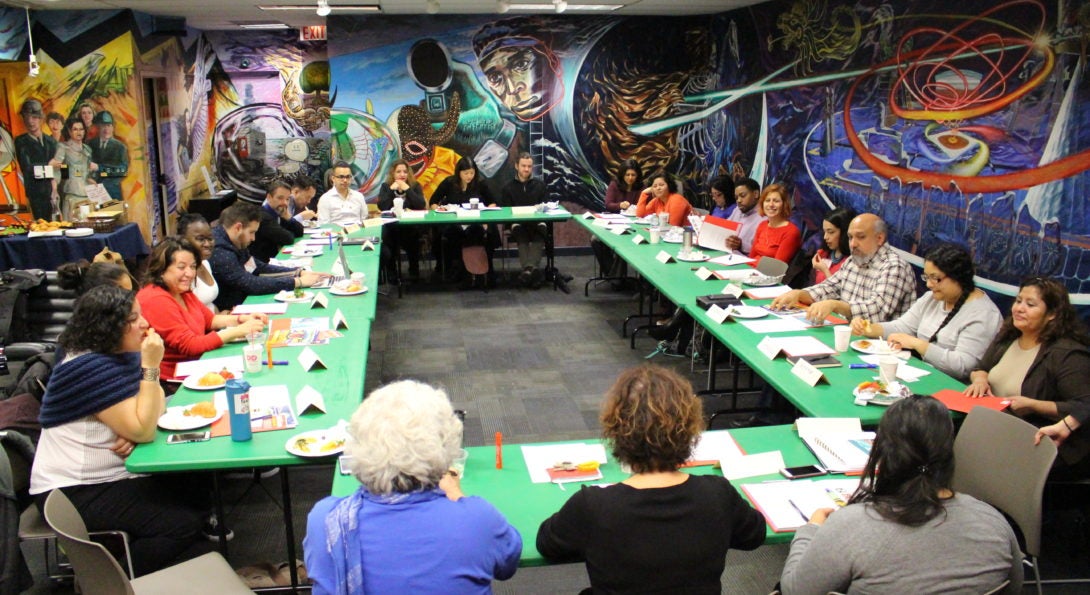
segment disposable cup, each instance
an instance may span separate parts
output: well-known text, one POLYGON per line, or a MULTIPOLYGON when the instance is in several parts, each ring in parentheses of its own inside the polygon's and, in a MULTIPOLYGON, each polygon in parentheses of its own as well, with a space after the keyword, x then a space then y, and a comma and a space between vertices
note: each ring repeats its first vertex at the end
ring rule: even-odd
POLYGON ((660 243, 661 239, 661 232, 657 229, 653 228, 649 230, 649 243, 656 244, 660 243))
POLYGON ((260 344, 248 344, 243 347, 244 367, 245 373, 250 374, 259 373, 262 369, 262 354, 264 350, 264 346, 260 344))
POLYGON ((851 331, 849 325, 839 325, 834 327, 834 346, 837 351, 842 353, 849 350, 851 331))
POLYGON ((466 464, 468 457, 468 451, 464 449, 459 449, 458 453, 451 462, 450 469, 455 472, 460 479, 464 477, 466 464))
POLYGON ((900 363, 898 358, 891 356, 884 356, 879 361, 880 379, 887 384, 897 381, 897 370, 900 363))

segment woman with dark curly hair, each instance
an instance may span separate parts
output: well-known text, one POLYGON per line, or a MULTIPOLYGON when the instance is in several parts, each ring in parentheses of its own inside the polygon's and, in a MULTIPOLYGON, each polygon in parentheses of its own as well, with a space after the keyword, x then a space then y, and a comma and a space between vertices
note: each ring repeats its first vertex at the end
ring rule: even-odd
POLYGON ((670 226, 683 227, 689 224, 687 220, 692 211, 689 201, 682 195, 674 192, 671 177, 660 169, 647 178, 652 183, 639 196, 636 212, 637 217, 644 217, 650 214, 668 213, 670 226))
POLYGON ((971 256, 965 248, 952 244, 941 244, 926 255, 921 278, 931 291, 916 301, 904 315, 894 321, 878 323, 870 322, 858 317, 852 320, 852 333, 866 337, 887 339, 893 347, 913 350, 923 359, 945 373, 964 381, 979 363, 1001 323, 1001 315, 997 307, 983 291, 975 287, 974 278, 975 270, 971 256))
POLYGON ((964 391, 969 396, 993 395, 1008 398, 1013 412, 1040 427, 1066 423, 1066 436, 1051 429, 1048 434, 1060 444, 1052 474, 1057 477, 1090 477, 1090 439, 1082 432, 1073 432, 1090 417, 1090 338, 1071 303, 1066 287, 1055 279, 1036 276, 1023 281, 1011 310, 995 339, 970 377, 971 383, 964 391))
POLYGON ((42 400, 40 418, 43 428, 32 470, 30 493, 37 497, 41 506, 50 490, 61 489, 77 508, 90 530, 123 530, 129 533, 133 568, 140 575, 164 567, 196 541, 202 524, 202 515, 172 483, 168 484, 157 477, 135 476, 126 470, 124 462, 136 443, 150 442, 155 436, 157 422, 165 407, 165 398, 159 383, 159 365, 164 353, 163 341, 145 320, 133 293, 110 284, 91 289, 76 302, 75 310, 59 340, 66 356, 53 372, 42 400))
POLYGON ((954 428, 947 407, 930 396, 915 395, 893 404, 882 418, 859 486, 845 507, 835 512, 830 508, 819 509, 794 536, 781 578, 783 595, 870 592, 897 593, 985 593, 1007 580, 1011 581, 1003 593, 1020 593, 1023 576, 1020 547, 1012 530, 999 511, 969 495, 956 493, 950 487, 954 469, 954 428))
POLYGON ((600 416, 604 439, 617 462, 632 469, 630 478, 607 487, 585 486, 539 528, 536 548, 550 561, 585 561, 592 588, 595 592, 654 592, 719 593, 728 548, 752 550, 764 543, 765 519, 739 496, 731 484, 721 476, 690 475, 678 469, 689 458, 703 428, 701 404, 687 381, 671 370, 649 365, 625 370, 606 394, 600 416))
POLYGON ((217 348, 230 341, 246 337, 249 333, 262 331, 267 320, 266 314, 213 314, 191 290, 201 263, 201 251, 186 240, 168 236, 155 247, 149 260, 145 285, 137 295, 149 324, 162 335, 166 350, 160 367, 164 378, 173 378, 177 362, 200 358, 203 353, 217 348))

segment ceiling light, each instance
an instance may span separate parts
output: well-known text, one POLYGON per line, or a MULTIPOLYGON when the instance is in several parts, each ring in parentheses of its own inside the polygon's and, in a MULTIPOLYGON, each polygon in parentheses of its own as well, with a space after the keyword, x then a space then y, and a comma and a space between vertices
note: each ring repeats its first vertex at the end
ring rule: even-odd
POLYGON ((317 8, 316 13, 318 16, 325 17, 331 13, 331 9, 327 1, 328 0, 317 0, 317 8))
POLYGON ((239 27, 243 29, 268 30, 287 29, 291 28, 287 25, 282 23, 248 23, 246 24, 240 24, 239 27))
POLYGON ((563 13, 567 9, 568 5, 567 0, 559 0, 555 2, 555 8, 557 13, 563 13))
POLYGON ((510 2, 507 0, 497 0, 497 12, 501 14, 507 13, 510 9, 510 2))
MULTIPOLYGON (((347 12, 381 12, 380 6, 376 4, 339 4, 335 6, 338 13, 347 12)), ((257 8, 264 11, 314 11, 316 6, 308 4, 296 4, 294 5, 257 5, 257 8)))
MULTIPOLYGON (((530 11, 534 12, 553 11, 557 9, 556 3, 542 3, 510 3, 510 9, 513 11, 530 11)), ((626 6, 622 4, 570 4, 566 7, 568 11, 614 11, 626 6)))
POLYGON ((433 15, 438 13, 440 8, 439 0, 428 0, 427 3, 426 12, 433 15))

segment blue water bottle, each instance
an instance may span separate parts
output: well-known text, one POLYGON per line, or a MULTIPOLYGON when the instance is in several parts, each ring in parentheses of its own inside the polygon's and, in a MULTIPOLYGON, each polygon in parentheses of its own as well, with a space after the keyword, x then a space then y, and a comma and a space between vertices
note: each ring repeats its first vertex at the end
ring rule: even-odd
POLYGON ((226 381, 226 391, 230 421, 231 437, 233 441, 247 441, 252 439, 251 419, 249 397, 249 391, 251 387, 247 381, 233 378, 226 381))

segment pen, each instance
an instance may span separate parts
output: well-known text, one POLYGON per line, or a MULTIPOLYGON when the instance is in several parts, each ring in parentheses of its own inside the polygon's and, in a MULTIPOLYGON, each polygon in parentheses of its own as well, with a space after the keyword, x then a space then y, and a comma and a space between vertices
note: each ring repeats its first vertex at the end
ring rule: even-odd
POLYGON ((793 500, 790 499, 788 500, 791 505, 800 515, 808 524, 809 518, 793 500))
POLYGON ((275 360, 270 363, 268 360, 264 360, 261 365, 289 365, 290 362, 285 360, 275 360))
POLYGON ((850 364, 848 369, 874 369, 878 367, 877 365, 873 364, 865 363, 860 364, 850 364))
POLYGON ((496 461, 496 469, 503 469, 502 450, 502 432, 497 431, 495 435, 496 461))

